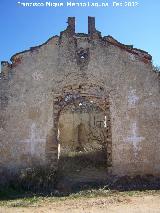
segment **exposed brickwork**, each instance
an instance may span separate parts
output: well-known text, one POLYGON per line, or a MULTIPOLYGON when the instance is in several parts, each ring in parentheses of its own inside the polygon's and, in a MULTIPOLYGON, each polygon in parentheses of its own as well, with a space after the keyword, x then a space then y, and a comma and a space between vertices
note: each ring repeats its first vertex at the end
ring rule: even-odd
MULTIPOLYGON (((109 109, 109 102, 107 97, 103 96, 102 92, 101 94, 100 92, 98 96, 96 96, 93 94, 87 94, 89 93, 83 91, 85 87, 85 85, 83 85, 80 90, 78 86, 78 88, 74 90, 71 87, 71 86, 68 88, 67 93, 65 92, 61 95, 55 97, 54 100, 53 107, 54 105, 54 126, 53 131, 56 136, 58 135, 58 125, 59 119, 61 112, 66 106, 70 105, 75 102, 81 103, 87 101, 91 102, 94 105, 99 107, 103 110, 104 114, 108 119, 106 122, 107 122, 107 126, 105 130, 107 135, 105 143, 106 143, 107 153, 107 165, 110 167, 112 164, 112 156, 111 158, 112 152, 112 142, 111 125, 109 109)), ((58 153, 58 143, 57 138, 53 141, 55 141, 55 146, 53 146, 53 143, 48 142, 46 153, 47 159, 49 159, 54 156, 53 155, 52 152, 57 152, 56 156, 55 154, 55 160, 54 158, 50 159, 55 162, 57 158, 58 153)))

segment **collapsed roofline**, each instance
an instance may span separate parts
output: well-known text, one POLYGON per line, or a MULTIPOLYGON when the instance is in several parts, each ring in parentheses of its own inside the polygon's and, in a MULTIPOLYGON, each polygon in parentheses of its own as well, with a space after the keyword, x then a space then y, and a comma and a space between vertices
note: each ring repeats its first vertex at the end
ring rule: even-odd
POLYGON ((24 53, 36 50, 45 45, 49 43, 49 41, 55 38, 61 38, 61 34, 62 34, 66 32, 70 34, 70 36, 81 37, 88 37, 92 39, 101 39, 102 41, 106 41, 112 45, 116 46, 130 53, 137 55, 144 63, 148 63, 152 61, 152 56, 147 52, 143 50, 139 49, 133 47, 133 45, 126 45, 121 43, 111 36, 110 35, 102 37, 100 32, 96 30, 95 23, 95 17, 90 17, 89 15, 88 20, 88 34, 84 33, 76 33, 75 30, 75 17, 68 17, 68 25, 66 29, 66 30, 61 32, 60 36, 57 35, 53 36, 50 38, 45 42, 41 44, 30 48, 31 49, 26 50, 16 53, 12 56, 10 60, 12 63, 13 65, 16 61, 16 57, 24 53))

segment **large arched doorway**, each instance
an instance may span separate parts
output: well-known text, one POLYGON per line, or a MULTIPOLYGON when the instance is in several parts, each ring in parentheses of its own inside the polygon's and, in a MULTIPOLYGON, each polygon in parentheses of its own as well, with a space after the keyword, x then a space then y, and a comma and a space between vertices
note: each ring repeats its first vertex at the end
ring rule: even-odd
POLYGON ((56 119, 56 127, 58 146, 59 147, 58 154, 58 169, 59 179, 63 180, 67 180, 74 185, 78 185, 86 183, 91 183, 97 184, 106 180, 109 165, 111 167, 111 131, 110 118, 109 105, 107 100, 89 96, 88 97, 77 94, 67 94, 64 98, 60 100, 57 104, 59 108, 56 119))

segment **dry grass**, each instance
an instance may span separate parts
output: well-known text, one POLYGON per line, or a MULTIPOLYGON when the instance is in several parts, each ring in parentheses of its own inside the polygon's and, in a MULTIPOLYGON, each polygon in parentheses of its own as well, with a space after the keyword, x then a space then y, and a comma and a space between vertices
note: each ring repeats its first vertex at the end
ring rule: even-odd
POLYGON ((72 200, 72 201, 75 200, 75 201, 81 199, 86 199, 97 198, 97 199, 101 198, 105 198, 109 200, 109 201, 118 202, 123 201, 127 198, 132 197, 153 196, 159 196, 160 198, 160 191, 156 190, 148 191, 130 191, 122 192, 114 191, 103 189, 100 189, 96 190, 91 190, 81 191, 78 193, 74 193, 67 196, 60 197, 54 196, 52 194, 47 196, 43 196, 32 194, 26 194, 22 195, 25 197, 21 198, 16 198, 0 200, 0 206, 11 207, 32 207, 37 206, 35 207, 41 206, 45 203, 51 204, 54 202, 60 202, 72 200))

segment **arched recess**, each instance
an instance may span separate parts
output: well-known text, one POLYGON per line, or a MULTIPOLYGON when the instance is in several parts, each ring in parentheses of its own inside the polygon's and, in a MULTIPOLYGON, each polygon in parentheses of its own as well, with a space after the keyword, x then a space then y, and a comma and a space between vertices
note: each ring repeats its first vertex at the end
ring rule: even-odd
MULTIPOLYGON (((106 124, 105 128, 106 134, 105 140, 104 142, 106 147, 107 159, 106 165, 108 169, 108 171, 111 171, 112 161, 112 140, 111 127, 110 110, 109 97, 104 96, 100 95, 93 95, 81 93, 76 91, 74 91, 67 93, 62 94, 64 95, 58 95, 54 98, 53 107, 53 129, 52 129, 50 134, 51 136, 51 140, 48 140, 46 144, 46 157, 51 167, 55 167, 56 170, 58 163, 58 149, 59 145, 58 136, 58 126, 59 120, 61 113, 66 107, 76 103, 77 104, 89 103, 99 108, 103 111, 104 115, 104 121, 106 124)), ((82 125, 79 127, 81 132, 83 127, 83 126, 82 125)))

